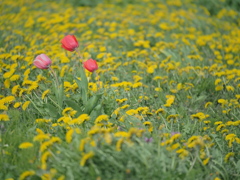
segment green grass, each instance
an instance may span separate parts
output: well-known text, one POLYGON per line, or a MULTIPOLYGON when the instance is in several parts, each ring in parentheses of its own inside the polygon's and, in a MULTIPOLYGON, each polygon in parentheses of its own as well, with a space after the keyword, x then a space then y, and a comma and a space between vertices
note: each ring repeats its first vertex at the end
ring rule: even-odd
POLYGON ((108 1, 42 1, 30 2, 22 0, 20 1, 3 1, 1 6, 0 35, 0 86, 0 179, 40 179, 45 180, 52 179, 65 180, 81 179, 112 180, 127 179, 131 180, 146 179, 171 179, 227 180, 240 178, 239 143, 240 112, 239 108, 240 90, 240 77, 239 64, 240 41, 238 1, 210 1, 206 4, 205 1, 176 0, 108 1), (61 48, 61 39, 68 34, 74 34, 79 42, 79 50, 83 59, 75 52, 70 52, 61 48), (52 68, 60 84, 56 84, 56 78, 49 69, 37 69, 33 64, 34 59, 43 52, 52 59, 52 68), (83 69, 81 62, 91 58, 96 59, 99 68, 93 74, 83 69), (45 97, 41 97, 46 90, 50 90, 45 97))

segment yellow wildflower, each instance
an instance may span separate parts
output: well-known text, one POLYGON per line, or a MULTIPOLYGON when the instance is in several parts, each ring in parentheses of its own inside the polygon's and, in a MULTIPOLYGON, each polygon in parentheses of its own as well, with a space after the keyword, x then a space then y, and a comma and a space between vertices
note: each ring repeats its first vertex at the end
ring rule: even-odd
POLYGON ((19 178, 19 180, 23 180, 27 178, 29 176, 31 176, 35 174, 35 171, 31 170, 32 171, 26 171, 21 174, 19 178))
POLYGON ((46 162, 49 156, 51 156, 51 153, 48 151, 47 151, 43 153, 41 157, 41 167, 44 171, 45 170, 47 169, 47 165, 46 162))
POLYGON ((234 87, 229 85, 226 86, 227 91, 232 91, 233 92, 234 91, 234 87))
POLYGON ((157 65, 153 65, 147 68, 147 73, 152 74, 154 73, 156 66, 157 65))
POLYGON ((74 110, 70 107, 65 108, 62 112, 63 117, 64 116, 69 116, 67 115, 73 116, 78 112, 74 110))
POLYGON ((125 109, 129 107, 131 105, 125 104, 127 105, 124 105, 119 108, 124 109, 125 109))
POLYGON ((128 100, 127 98, 122 98, 124 99, 116 99, 116 102, 121 103, 122 103, 128 100))
POLYGON ((124 131, 120 131, 118 132, 117 132, 113 135, 116 137, 126 137, 126 138, 130 137, 130 133, 124 131))
POLYGON ((91 151, 87 153, 85 154, 84 154, 80 162, 80 165, 83 166, 85 165, 86 161, 94 156, 94 153, 95 152, 91 151))
POLYGON ((117 151, 121 151, 121 147, 124 140, 123 138, 122 138, 118 140, 116 144, 116 149, 117 151))
POLYGON ((9 104, 13 102, 14 100, 15 102, 15 97, 13 96, 8 96, 0 100, 4 102, 4 103, 8 103, 9 104))
POLYGON ((200 112, 197 113, 190 116, 193 118, 198 118, 200 121, 205 119, 210 116, 207 114, 205 115, 204 113, 200 112))
POLYGON ((19 79, 20 77, 20 75, 13 75, 10 79, 10 81, 15 81, 19 79))
POLYGON ((228 134, 225 138, 226 140, 230 140, 235 138, 237 136, 234 134, 228 134))
POLYGON ((13 75, 16 70, 17 69, 11 69, 11 70, 3 74, 3 78, 7 79, 8 78, 9 78, 13 75))
POLYGON ((114 81, 118 81, 120 79, 117 77, 113 77, 115 76, 111 77, 111 80, 114 81))
POLYGON ((203 165, 207 165, 210 159, 211 158, 207 158, 203 161, 203 165))
POLYGON ((158 92, 163 91, 163 89, 159 87, 156 87, 154 90, 158 92))
POLYGON ((98 123, 104 120, 104 121, 108 121, 109 118, 108 115, 100 115, 96 118, 95 123, 98 123))
POLYGON ((88 135, 93 135, 101 132, 101 128, 97 127, 99 126, 94 126, 91 128, 92 129, 88 131, 88 135))
POLYGON ((132 116, 136 114, 138 114, 138 113, 135 109, 131 109, 127 111, 126 110, 126 114, 127 114, 131 116, 132 116))
POLYGON ((22 109, 25 111, 29 105, 30 103, 30 101, 26 101, 22 106, 22 109))
POLYGON ((111 115, 111 116, 115 115, 118 116, 120 111, 120 110, 119 106, 117 109, 115 109, 111 115))
POLYGON ((204 145, 205 145, 202 137, 201 136, 192 136, 192 138, 195 137, 193 138, 195 139, 191 139, 191 138, 189 139, 187 144, 189 145, 186 145, 190 148, 196 147, 197 145, 201 145, 199 146, 204 147, 204 145))
POLYGON ((221 85, 219 85, 215 87, 215 91, 221 91, 223 88, 223 86, 221 85))
POLYGON ((15 85, 12 89, 12 91, 11 91, 13 95, 16 95, 18 91, 20 88, 20 86, 19 85, 15 85))
POLYGON ((37 128, 36 127, 36 132, 39 134, 44 134, 44 133, 41 129, 37 128))
POLYGON ((51 121, 51 119, 36 119, 35 122, 38 123, 50 123, 51 121))
POLYGON ((207 108, 213 104, 212 102, 207 102, 204 107, 207 108))
POLYGON ((176 143, 171 146, 171 150, 174 150, 178 148, 179 146, 180 148, 180 144, 178 143, 176 143))
POLYGON ((50 139, 50 136, 47 134, 38 134, 38 135, 34 137, 33 141, 41 141, 46 139, 50 139))
POLYGON ((228 129, 224 129, 220 132, 223 134, 224 133, 228 133, 230 131, 228 129))
POLYGON ((0 110, 8 110, 8 107, 3 104, 5 103, 0 100, 0 110))
POLYGON ((227 154, 224 159, 225 162, 228 162, 229 158, 234 156, 236 154, 233 152, 231 152, 227 154))
POLYGON ((106 142, 106 143, 111 144, 112 140, 112 137, 110 133, 106 133, 104 134, 104 138, 106 142))
POLYGON ((61 143, 61 139, 58 137, 52 137, 50 140, 50 142, 55 143, 56 142, 57 143, 61 143))
POLYGON ((80 119, 85 120, 85 121, 90 119, 90 116, 87 114, 82 114, 77 118, 80 119))
POLYGON ((0 121, 9 121, 9 118, 7 114, 0 114, 0 121))
POLYGON ((211 122, 211 121, 202 121, 206 124, 212 123, 211 122))
POLYGON ((16 102, 13 107, 16 108, 20 107, 22 103, 20 102, 16 102))
POLYGON ((231 147, 232 147, 232 143, 236 141, 237 136, 234 134, 228 134, 227 136, 226 134, 225 140, 228 140, 228 146, 231 147))
POLYGON ((169 107, 174 103, 175 97, 174 95, 166 95, 167 100, 165 105, 163 106, 168 107, 169 107))
POLYGON ((176 151, 176 153, 178 153, 180 158, 183 159, 187 156, 188 156, 189 152, 186 150, 182 148, 176 151))
POLYGON ((218 121, 213 124, 216 125, 222 124, 222 121, 218 121))
POLYGON ((68 132, 66 134, 66 142, 69 143, 72 141, 72 136, 74 132, 74 129, 72 129, 68 130, 68 132))
POLYGON ((91 118, 87 115, 89 114, 83 114, 78 117, 73 119, 70 123, 73 124, 80 124, 84 123, 84 122, 89 120, 91 118))
POLYGON ((65 180, 65 176, 63 175, 60 176, 60 178, 59 176, 57 180, 65 180))
POLYGON ((221 124, 217 126, 216 131, 220 131, 221 129, 222 128, 226 126, 223 124, 221 124))
POLYGON ((84 151, 84 147, 87 139, 85 138, 86 139, 82 139, 80 142, 79 149, 80 151, 84 151))
POLYGON ((46 90, 42 93, 42 97, 40 98, 44 99, 45 97, 50 91, 48 88, 47 90, 46 90))
POLYGON ((19 146, 20 149, 24 149, 28 148, 33 147, 33 144, 29 142, 23 142, 25 143, 21 143, 19 146))
POLYGON ((218 78, 218 79, 215 80, 215 86, 219 84, 222 80, 218 78))
POLYGON ((162 108, 158 108, 160 109, 156 110, 155 114, 156 112, 156 114, 160 113, 164 113, 166 111, 162 108))

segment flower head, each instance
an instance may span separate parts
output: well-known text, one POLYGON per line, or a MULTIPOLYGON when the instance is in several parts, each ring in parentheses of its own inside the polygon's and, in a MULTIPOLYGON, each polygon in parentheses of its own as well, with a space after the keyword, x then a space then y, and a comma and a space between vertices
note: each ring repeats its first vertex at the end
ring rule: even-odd
POLYGON ((33 144, 29 142, 24 142, 20 144, 19 147, 20 149, 24 149, 28 148, 33 147, 33 144))
POLYGON ((69 35, 65 36, 61 41, 62 45, 62 49, 63 48, 69 51, 74 51, 79 45, 77 40, 75 36, 73 35, 69 35))
POLYGON ((33 63, 37 68, 42 69, 48 69, 51 64, 51 59, 45 54, 42 54, 38 55, 35 59, 33 63))
POLYGON ((84 68, 91 72, 92 72, 98 69, 98 66, 96 60, 90 59, 84 62, 83 63, 84 68))

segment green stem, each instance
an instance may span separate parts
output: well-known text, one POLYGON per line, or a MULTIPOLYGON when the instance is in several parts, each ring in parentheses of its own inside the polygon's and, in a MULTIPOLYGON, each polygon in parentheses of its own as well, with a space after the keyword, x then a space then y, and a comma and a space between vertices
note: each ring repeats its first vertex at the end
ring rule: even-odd
POLYGON ((59 82, 56 74, 54 70, 50 67, 49 66, 50 71, 56 80, 55 82, 57 87, 58 89, 59 87, 59 82))
POLYGON ((95 79, 98 78, 97 80, 97 90, 100 90, 100 79, 98 77, 98 73, 96 71, 92 72, 95 74, 95 79))
POLYGON ((54 76, 55 80, 55 86, 56 84, 55 89, 55 95, 56 95, 59 106, 60 107, 62 107, 63 103, 63 84, 60 85, 58 79, 58 78, 54 70, 50 67, 49 67, 51 74, 54 76))
POLYGON ((63 110, 63 108, 58 105, 55 101, 48 96, 49 99, 61 110, 63 110))
POLYGON ((81 54, 79 49, 77 47, 76 51, 80 58, 81 64, 83 59, 83 58, 81 54))
POLYGON ((37 98, 37 100, 38 98, 41 103, 42 99, 40 98, 39 97, 34 91, 33 93, 37 98))
POLYGON ((162 115, 160 115, 161 119, 163 119, 163 121, 167 130, 169 131, 169 128, 166 121, 162 115))
POLYGON ((38 109, 36 105, 31 99, 32 98, 30 98, 26 95, 25 95, 31 102, 41 115, 43 116, 43 115, 39 109, 38 109))

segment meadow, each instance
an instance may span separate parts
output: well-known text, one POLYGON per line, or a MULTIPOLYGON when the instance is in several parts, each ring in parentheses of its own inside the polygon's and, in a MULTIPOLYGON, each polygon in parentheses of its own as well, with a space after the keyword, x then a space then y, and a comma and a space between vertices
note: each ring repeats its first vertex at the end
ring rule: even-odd
POLYGON ((221 0, 217 1, 185 0, 130 0, 74 1, 2 0, 0 4, 0 119, 0 179, 7 180, 138 180, 231 180, 240 179, 240 28, 240 11, 237 7, 239 1, 221 0), (80 47, 70 52, 62 47, 61 40, 68 35, 75 35, 80 47), (45 69, 38 68, 33 63, 37 56, 45 53, 51 60, 51 65, 45 69), (82 66, 89 58, 97 61, 98 69, 91 72, 82 66))

